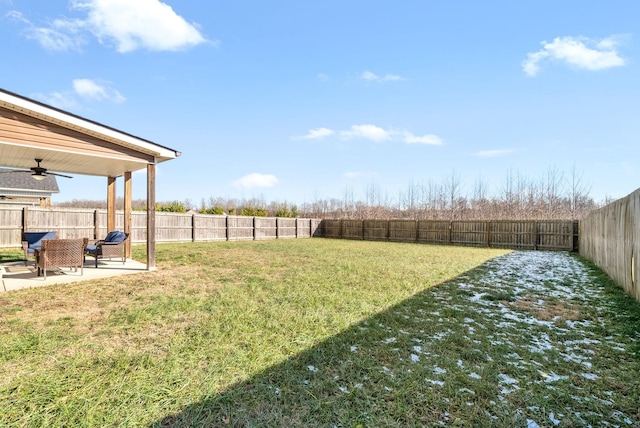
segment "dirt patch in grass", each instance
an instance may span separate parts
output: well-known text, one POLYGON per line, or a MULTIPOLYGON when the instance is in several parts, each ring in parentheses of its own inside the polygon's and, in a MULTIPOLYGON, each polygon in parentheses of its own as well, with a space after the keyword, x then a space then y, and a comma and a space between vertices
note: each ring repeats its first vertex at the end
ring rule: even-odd
POLYGON ((522 297, 517 300, 510 302, 504 300, 501 304, 523 311, 531 313, 537 319, 541 321, 554 321, 563 320, 576 321, 584 318, 581 312, 576 306, 564 301, 556 300, 545 300, 542 296, 531 295, 522 297))

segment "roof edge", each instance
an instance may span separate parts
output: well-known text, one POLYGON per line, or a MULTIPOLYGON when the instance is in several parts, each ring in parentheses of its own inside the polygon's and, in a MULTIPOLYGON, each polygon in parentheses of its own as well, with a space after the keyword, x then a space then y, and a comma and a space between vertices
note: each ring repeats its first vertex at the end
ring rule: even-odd
MULTIPOLYGON (((44 115, 49 117, 69 124, 71 128, 77 127, 125 142, 126 143, 135 145, 150 152, 163 161, 179 157, 181 152, 145 139, 136 136, 101 123, 81 116, 9 91, 0 87, 0 102, 3 101, 34 113, 44 115)), ((27 115, 28 112, 17 110, 27 115)))

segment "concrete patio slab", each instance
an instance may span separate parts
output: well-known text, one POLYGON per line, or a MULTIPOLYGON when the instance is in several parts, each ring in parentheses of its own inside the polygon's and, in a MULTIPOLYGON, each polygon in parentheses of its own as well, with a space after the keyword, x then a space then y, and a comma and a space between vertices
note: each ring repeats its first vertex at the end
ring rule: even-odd
POLYGON ((66 268, 48 271, 46 281, 43 276, 38 277, 36 268, 34 267, 33 260, 29 262, 28 266, 24 266, 24 261, 0 264, 0 276, 2 284, 0 287, 0 292, 5 292, 29 288, 84 281, 90 281, 95 279, 112 277, 138 273, 147 272, 147 265, 133 260, 128 260, 123 265, 122 261, 114 260, 104 260, 100 259, 96 269, 94 259, 88 258, 85 263, 82 272, 78 269, 77 272, 72 269, 66 268))

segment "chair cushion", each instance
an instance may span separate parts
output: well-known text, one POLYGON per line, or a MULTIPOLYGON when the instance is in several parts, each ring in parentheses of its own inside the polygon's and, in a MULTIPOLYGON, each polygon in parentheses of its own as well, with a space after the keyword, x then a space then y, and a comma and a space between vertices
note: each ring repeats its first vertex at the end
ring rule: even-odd
POLYGON ((110 241, 113 242, 121 242, 125 240, 127 236, 124 232, 118 232, 116 236, 110 241))
POLYGON ((116 231, 110 231, 106 236, 104 240, 104 242, 118 242, 113 240, 122 232, 116 231))
POLYGON ((97 249, 97 246, 95 245, 87 245, 85 249, 85 252, 91 253, 95 253, 97 249))
POLYGON ((49 232, 23 232, 23 240, 28 243, 28 247, 29 253, 33 253, 33 250, 41 248, 41 241, 44 239, 56 239, 56 232, 53 231, 49 232))

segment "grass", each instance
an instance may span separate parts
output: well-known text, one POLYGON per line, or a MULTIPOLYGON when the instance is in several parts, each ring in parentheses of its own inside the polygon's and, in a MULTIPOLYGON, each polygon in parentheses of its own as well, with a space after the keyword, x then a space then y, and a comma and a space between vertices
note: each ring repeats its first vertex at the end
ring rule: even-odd
MULTIPOLYGON (((640 304, 628 297, 595 267, 573 255, 452 247, 314 239, 309 240, 159 245, 157 251, 158 271, 133 276, 0 294, 0 426, 262 426, 393 427, 450 425, 459 426, 553 426, 556 420, 564 426, 640 425, 640 304)), ((134 247, 134 255, 144 259, 144 247, 134 247)))
POLYGON ((0 249, 0 263, 6 263, 20 261, 24 261, 24 252, 20 249, 0 249))

